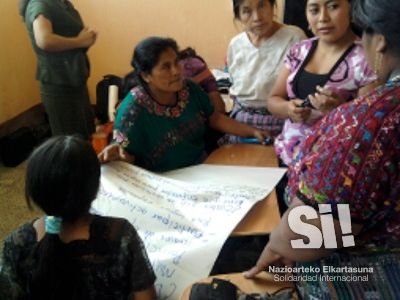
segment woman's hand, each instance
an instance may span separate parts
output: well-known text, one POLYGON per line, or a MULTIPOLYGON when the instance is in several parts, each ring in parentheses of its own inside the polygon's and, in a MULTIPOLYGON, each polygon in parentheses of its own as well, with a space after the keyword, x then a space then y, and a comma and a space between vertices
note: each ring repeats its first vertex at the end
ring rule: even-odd
POLYGON ((253 136, 259 140, 261 144, 266 144, 265 140, 271 136, 269 132, 263 131, 256 129, 255 129, 253 133, 253 136))
POLYGON ((119 144, 114 143, 109 145, 105 148, 98 155, 98 159, 99 159, 101 163, 106 163, 112 161, 122 161, 127 162, 133 164, 134 162, 134 156, 126 152, 123 147, 119 144))
POLYGON ((144 290, 133 292, 131 293, 130 297, 127 298, 130 300, 157 300, 157 297, 154 285, 144 290))
POLYGON ((312 105, 317 109, 324 113, 326 113, 330 111, 338 106, 343 102, 335 93, 328 89, 317 85, 316 90, 317 88, 317 93, 308 96, 312 105))
POLYGON ((83 48, 88 48, 92 46, 95 42, 97 37, 97 32, 92 29, 88 28, 85 28, 81 30, 82 31, 78 34, 77 39, 80 41, 82 49, 83 48))
POLYGON ((68 50, 80 48, 88 48, 94 44, 96 40, 97 36, 97 32, 92 29, 88 28, 84 28, 77 36, 72 37, 68 37, 64 36, 54 33, 53 29, 53 25, 49 19, 48 19, 41 14, 36 17, 33 23, 33 30, 35 42, 38 47, 43 50, 51 52, 67 51, 68 50))
POLYGON ((302 123, 306 122, 309 117, 311 113, 311 109, 307 107, 300 107, 303 102, 303 100, 297 99, 293 99, 288 102, 288 115, 290 119, 294 122, 299 123, 303 122, 302 123))
POLYGON ((293 262, 289 260, 284 258, 280 255, 272 250, 269 246, 269 242, 265 247, 256 264, 256 265, 249 270, 243 273, 244 277, 249 279, 253 278, 259 273, 265 270, 268 266, 273 264, 282 265, 292 266, 293 262))

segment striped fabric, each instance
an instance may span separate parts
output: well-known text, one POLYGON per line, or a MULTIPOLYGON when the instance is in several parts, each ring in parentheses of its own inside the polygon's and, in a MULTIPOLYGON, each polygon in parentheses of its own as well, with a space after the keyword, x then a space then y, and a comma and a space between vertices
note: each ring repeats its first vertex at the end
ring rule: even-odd
POLYGON ((302 299, 307 300, 322 299, 320 300, 343 299, 363 299, 374 300, 381 299, 390 300, 399 299, 400 292, 399 279, 398 274, 400 274, 400 253, 397 249, 389 252, 375 250, 373 253, 363 253, 357 252, 349 253, 345 251, 337 252, 326 258, 317 261, 297 264, 301 271, 301 267, 312 269, 314 272, 302 273, 300 272, 296 274, 296 285, 302 299))
MULTIPOLYGON (((257 128, 261 130, 268 131, 272 137, 276 137, 281 132, 284 122, 284 120, 276 117, 270 114, 266 108, 254 108, 246 107, 242 106, 239 102, 234 99, 234 105, 230 115, 230 117, 238 121, 239 122, 244 123, 257 128)), ((239 143, 240 137, 234 135, 226 134, 219 141, 219 145, 228 144, 232 144, 239 143)))

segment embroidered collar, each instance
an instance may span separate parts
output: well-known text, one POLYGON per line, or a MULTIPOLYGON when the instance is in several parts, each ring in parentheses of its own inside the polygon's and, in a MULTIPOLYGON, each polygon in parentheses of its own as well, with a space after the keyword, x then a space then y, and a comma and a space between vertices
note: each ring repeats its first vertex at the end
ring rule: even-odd
POLYGON ((148 93, 142 86, 138 86, 132 89, 131 92, 134 96, 138 104, 146 108, 149 113, 158 115, 159 116, 163 116, 171 118, 175 118, 179 117, 182 113, 188 102, 189 96, 188 88, 185 83, 184 86, 177 94, 177 103, 172 106, 166 105, 162 105, 156 102, 148 93))

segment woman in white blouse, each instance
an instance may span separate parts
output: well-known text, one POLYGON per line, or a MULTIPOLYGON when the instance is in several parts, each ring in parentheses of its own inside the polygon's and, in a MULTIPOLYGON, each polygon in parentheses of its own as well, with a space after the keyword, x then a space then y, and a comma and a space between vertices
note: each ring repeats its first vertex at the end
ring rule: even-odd
MULTIPOLYGON (((234 106, 231 113, 231 117, 239 121, 270 132, 272 137, 278 135, 282 128, 283 120, 272 116, 266 108, 266 100, 275 81, 286 52, 293 44, 305 38, 304 32, 299 28, 279 23, 274 20, 274 14, 275 0, 233 0, 234 17, 242 24, 244 31, 233 38, 229 44, 227 62, 232 83, 230 94, 234 101, 234 106)), ((224 143, 240 143, 240 137, 228 135, 224 139, 224 143)))

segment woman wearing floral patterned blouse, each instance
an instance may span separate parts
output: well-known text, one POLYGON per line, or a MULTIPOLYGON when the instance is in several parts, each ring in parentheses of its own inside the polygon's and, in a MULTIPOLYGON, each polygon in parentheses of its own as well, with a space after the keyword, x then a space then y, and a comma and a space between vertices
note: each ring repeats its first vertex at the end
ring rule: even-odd
POLYGON ((297 43, 286 53, 285 63, 271 92, 267 105, 272 114, 286 119, 282 132, 275 140, 275 148, 279 157, 286 165, 290 165, 300 144, 312 132, 312 127, 323 115, 339 105, 354 99, 360 89, 372 83, 376 78, 366 61, 364 51, 357 36, 352 30, 350 14, 351 1, 347 0, 324 1, 320 0, 308 0, 306 8, 307 19, 315 37, 297 43), (305 106, 303 102, 308 97, 313 107, 305 106))

